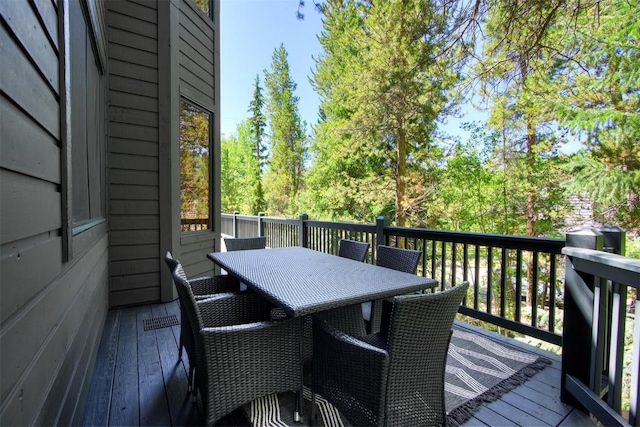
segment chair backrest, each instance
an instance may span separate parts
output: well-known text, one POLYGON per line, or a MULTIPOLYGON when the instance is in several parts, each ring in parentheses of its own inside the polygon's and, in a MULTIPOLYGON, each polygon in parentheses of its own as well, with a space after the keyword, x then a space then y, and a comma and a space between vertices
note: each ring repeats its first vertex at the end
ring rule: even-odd
POLYGON ((387 342, 390 362, 388 373, 386 425, 409 425, 420 424, 429 425, 444 424, 446 420, 444 389, 444 378, 447 357, 453 323, 459 307, 467 291, 469 284, 464 282, 443 292, 408 295, 394 297, 387 342))
POLYGON ((356 241, 347 239, 340 239, 339 245, 338 256, 355 260, 363 262, 366 258, 369 247, 369 243, 356 241))
POLYGON ((172 257, 171 251, 167 251, 165 255, 165 261, 168 267, 171 274, 173 274, 173 270, 176 268, 179 263, 176 259, 172 257))
POLYGON ((377 250, 376 265, 408 273, 415 274, 420 257, 422 253, 417 250, 405 249, 382 245, 378 245, 377 250))
POLYGON ((169 267, 175 285, 177 290, 181 308, 186 312, 188 320, 191 325, 200 325, 201 323, 200 313, 196 309, 196 300, 191 287, 181 264, 177 259, 173 258, 170 252, 165 253, 165 261, 169 267))
POLYGON ((266 246, 266 237, 260 236, 261 237, 238 238, 225 238, 224 241, 227 251, 249 250, 252 249, 264 249, 266 246))

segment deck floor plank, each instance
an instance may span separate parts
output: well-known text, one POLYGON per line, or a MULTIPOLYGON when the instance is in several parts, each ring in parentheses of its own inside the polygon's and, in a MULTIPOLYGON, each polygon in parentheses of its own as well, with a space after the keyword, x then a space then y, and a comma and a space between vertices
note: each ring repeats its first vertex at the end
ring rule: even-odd
MULTIPOLYGON (((499 426, 516 426, 513 422, 496 412, 489 406, 484 406, 476 412, 472 420, 478 420, 486 425, 494 427, 499 426)), ((463 426, 467 427, 468 423, 464 423, 463 426)), ((476 425, 474 421, 471 425, 476 425)), ((470 420, 467 422, 472 422, 470 420)))
POLYGON ((543 420, 547 423, 554 426, 561 422, 565 417, 566 413, 563 415, 557 413, 546 407, 537 401, 522 398, 522 396, 515 391, 513 391, 504 395, 501 400, 514 406, 539 420, 543 420))
POLYGON ((553 388, 547 384, 540 382, 529 381, 513 391, 523 399, 534 401, 546 408, 564 417, 574 408, 560 401, 559 390, 553 388))
MULTIPOLYGON (((109 313, 100 345, 100 353, 97 359, 83 425, 198 425, 202 422, 200 411, 187 392, 187 378, 189 363, 187 355, 183 351, 182 362, 178 358, 178 346, 180 335, 180 325, 144 331, 143 325, 144 319, 175 314, 180 320, 180 310, 177 300, 169 303, 114 310, 109 313)), ((560 359, 556 356, 550 356, 553 363, 524 384, 491 403, 485 403, 464 426, 537 426, 546 425, 568 427, 594 425, 588 416, 560 401, 560 359)), ((218 422, 215 426, 249 426, 240 408, 218 422)), ((526 345, 517 343, 513 346, 527 350, 526 345)), ((508 338, 501 338, 505 343, 509 344, 508 338)), ((533 349, 535 353, 549 355, 533 349)), ((478 334, 486 334, 475 329, 478 334)))
MULTIPOLYGON (((172 426, 179 426, 198 425, 199 422, 198 411, 194 410, 192 400, 188 391, 188 384, 184 379, 188 374, 184 366, 178 359, 176 338, 174 334, 174 327, 168 327, 155 330, 163 378, 172 426)), ((166 316, 169 310, 164 310, 163 314, 154 307, 154 317, 166 316)))
POLYGON ((529 413, 522 409, 521 409, 523 401, 518 406, 514 406, 503 399, 488 404, 488 408, 492 409, 493 411, 502 415, 510 421, 509 425, 527 427, 533 427, 552 426, 552 424, 529 413))
POLYGON ((122 311, 118 342, 118 347, 113 384, 111 404, 109 413, 108 426, 139 426, 138 381, 137 347, 135 344, 137 339, 136 328, 137 308, 129 308, 122 311))
POLYGON ((109 414, 116 361, 120 325, 121 311, 109 311, 106 319, 99 346, 95 364, 96 369, 92 377, 91 381, 90 391, 87 398, 86 408, 90 408, 90 410, 85 412, 82 424, 85 426, 91 426, 104 425, 104 420, 109 420, 109 414))
MULTIPOLYGON (((171 425, 171 421, 165 394, 164 382, 160 362, 156 337, 156 330, 152 329, 147 331, 144 330, 144 320, 155 317, 153 312, 151 306, 145 306, 138 312, 137 328, 138 368, 139 376, 138 380, 139 386, 140 425, 171 425)), ((163 308, 164 313, 163 316, 166 316, 166 312, 163 308)))

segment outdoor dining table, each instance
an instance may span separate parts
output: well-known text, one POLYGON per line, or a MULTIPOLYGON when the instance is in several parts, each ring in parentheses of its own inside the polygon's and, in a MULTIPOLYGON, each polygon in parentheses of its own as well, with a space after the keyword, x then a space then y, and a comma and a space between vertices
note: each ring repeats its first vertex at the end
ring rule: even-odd
MULTIPOLYGON (((436 280, 373 265, 301 247, 297 246, 280 248, 208 253, 207 257, 217 264, 227 272, 237 278, 251 290, 259 294, 284 311, 287 316, 294 317, 304 316, 326 310, 433 288, 438 284, 436 280)), ((294 419, 301 423, 302 393, 298 391, 294 419)))
POLYGON ((281 309, 290 317, 302 316, 330 309, 433 288, 438 284, 436 280, 348 259, 298 246, 281 248, 209 253, 208 257, 230 274, 236 277, 250 289, 259 294, 281 309))

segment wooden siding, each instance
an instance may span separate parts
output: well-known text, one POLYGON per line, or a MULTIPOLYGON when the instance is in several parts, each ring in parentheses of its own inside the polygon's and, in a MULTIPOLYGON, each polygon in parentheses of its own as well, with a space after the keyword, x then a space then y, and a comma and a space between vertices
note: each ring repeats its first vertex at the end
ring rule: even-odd
MULTIPOLYGON (((66 117, 61 102, 64 69, 61 63, 62 33, 58 3, 47 0, 35 0, 31 2, 1 1, 0 53, 0 176, 2 201, 0 216, 0 358, 0 425, 55 425, 80 423, 99 342, 108 307, 108 261, 106 228, 98 226, 77 235, 70 244, 74 259, 64 263, 63 192, 71 192, 61 166, 66 142, 60 125, 66 117)), ((104 49, 102 4, 89 1, 88 5, 99 50, 104 49)))
POLYGON ((214 265, 206 259, 206 253, 214 251, 216 235, 210 231, 181 237, 179 233, 179 213, 179 177, 173 172, 179 163, 179 112, 176 101, 182 95, 213 112, 214 104, 214 77, 213 24, 190 0, 159 3, 152 1, 117 0, 107 2, 109 89, 108 121, 109 125, 108 154, 109 169, 110 285, 110 303, 112 307, 175 299, 173 285, 161 260, 165 251, 170 250, 184 262, 188 275, 211 273, 214 265))
MULTIPOLYGON (((214 53, 215 29, 213 21, 207 16, 192 1, 184 1, 180 3, 179 28, 179 74, 180 94, 184 97, 213 113, 214 117, 210 124, 213 134, 220 133, 215 124, 216 103, 215 96, 215 82, 214 53)), ((215 250, 218 233, 214 230, 182 233, 180 240, 180 259, 188 276, 193 276, 213 274, 214 264, 206 258, 206 254, 215 250)), ((214 177, 210 185, 215 186, 216 181, 214 177)), ((217 138, 213 137, 214 145, 217 138)))
POLYGON ((182 94, 197 104, 213 112, 215 103, 214 86, 214 33, 213 22, 201 12, 192 1, 182 1, 180 5, 180 26, 179 30, 180 44, 180 89, 182 94))
POLYGON ((138 3, 120 0, 107 2, 108 59, 110 80, 108 113, 109 127, 108 151, 109 155, 109 177, 110 275, 110 306, 119 306, 160 300, 160 283, 158 279, 160 267, 159 232, 159 192, 158 169, 159 160, 158 137, 158 26, 157 5, 153 2, 138 3))

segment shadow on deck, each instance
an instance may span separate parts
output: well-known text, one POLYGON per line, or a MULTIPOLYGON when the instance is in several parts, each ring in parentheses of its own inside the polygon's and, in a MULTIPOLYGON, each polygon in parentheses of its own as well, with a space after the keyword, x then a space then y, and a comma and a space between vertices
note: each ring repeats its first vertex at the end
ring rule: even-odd
MULTIPOLYGON (((150 425, 183 426, 198 425, 202 423, 200 410, 187 393, 188 360, 185 352, 181 363, 178 359, 179 325, 145 330, 144 320, 174 315, 180 321, 180 312, 178 301, 168 303, 149 305, 113 310, 109 312, 104 328, 87 401, 83 425, 137 426, 150 425)), ((494 402, 485 404, 464 426, 583 426, 595 424, 584 413, 560 401, 560 360, 558 356, 465 324, 459 323, 474 333, 483 334, 530 352, 538 353, 550 359, 552 363, 525 383, 494 402)), ((218 422, 216 426, 250 426, 244 411, 240 408, 218 422)), ((282 407, 282 412, 293 409, 282 407)))

